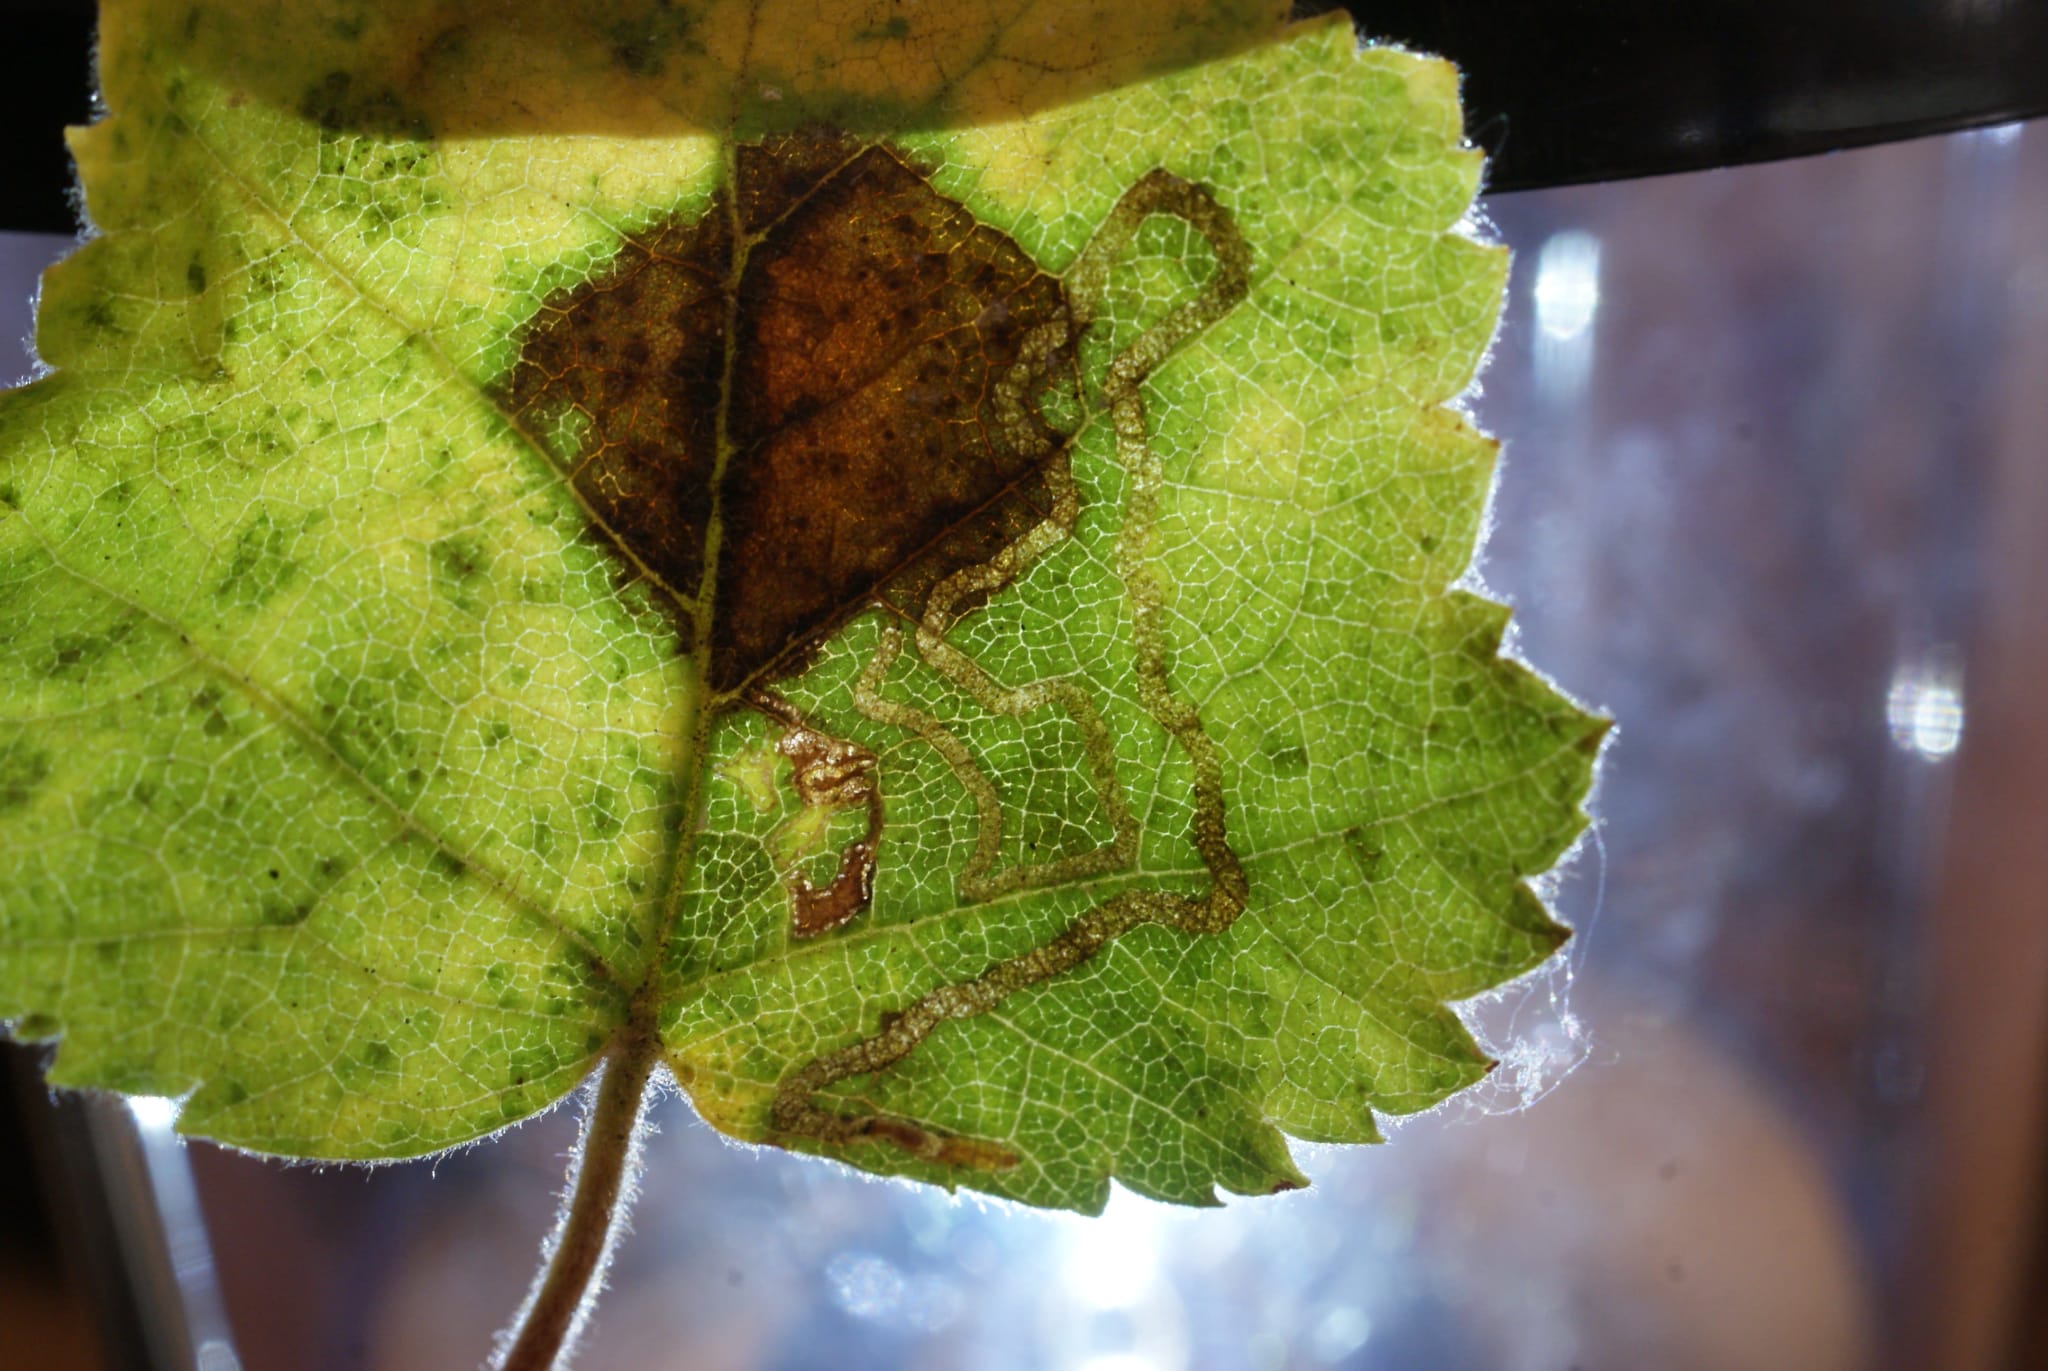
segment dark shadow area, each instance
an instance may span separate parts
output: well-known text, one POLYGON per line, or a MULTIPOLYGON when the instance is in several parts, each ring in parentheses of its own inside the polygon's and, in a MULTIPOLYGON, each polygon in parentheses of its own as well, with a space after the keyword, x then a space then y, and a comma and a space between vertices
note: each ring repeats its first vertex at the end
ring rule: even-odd
MULTIPOLYGON (((774 7, 749 26, 741 0, 711 5, 701 21, 654 0, 619 5, 516 0, 479 21, 467 0, 415 4, 230 0, 204 7, 195 36, 202 64, 252 95, 339 125, 453 135, 544 131, 649 134, 751 121, 764 131, 826 120, 854 130, 988 120, 1081 97, 1154 72, 1223 55, 1271 30, 1285 0, 1226 0, 1198 19, 1190 6, 1089 0, 1007 0, 999 5, 869 6, 874 22, 818 28, 815 6, 774 7), (938 57, 905 63, 914 40, 936 37, 938 57), (718 76, 744 50, 745 83, 718 76)), ((1629 0, 1388 0, 1345 5, 1370 37, 1451 57, 1465 72, 1470 137, 1490 153, 1489 187, 1516 190, 1769 160, 2048 114, 2048 5, 1879 0, 1846 13, 1834 0, 1742 0, 1705 9, 1629 0)), ((9 42, 0 49, 0 228, 61 232, 74 226, 62 129, 87 119, 92 0, 16 0, 7 7, 9 42)), ((188 11, 165 5, 160 22, 183 26, 188 11)))
POLYGON ((823 125, 859 134, 1004 121, 1242 50, 1270 36, 1286 17, 1287 0, 968 0, 941 6, 777 0, 504 0, 484 6, 468 0, 213 0, 204 6, 102 5, 102 75, 116 91, 131 60, 158 78, 183 65, 241 96, 298 112, 336 130, 448 138, 534 134, 669 136, 710 130, 752 136, 823 125))

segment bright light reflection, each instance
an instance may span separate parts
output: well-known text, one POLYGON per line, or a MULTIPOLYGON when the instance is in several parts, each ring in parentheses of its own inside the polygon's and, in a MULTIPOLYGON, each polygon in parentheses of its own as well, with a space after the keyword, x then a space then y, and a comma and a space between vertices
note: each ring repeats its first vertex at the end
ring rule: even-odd
POLYGON ((1551 236, 1540 249, 1533 295, 1539 329, 1548 337, 1561 341, 1573 339, 1585 332, 1595 319, 1600 300, 1601 241, 1595 236, 1582 230, 1567 230, 1551 236))
POLYGON ((1310 1335, 1311 1350, 1317 1361, 1327 1365, 1343 1361, 1368 1341, 1373 1327, 1369 1318, 1358 1306, 1342 1305, 1331 1309, 1317 1324, 1310 1335))
POLYGON ((1091 1357, 1077 1365, 1076 1371, 1160 1371, 1159 1364, 1149 1357, 1133 1353, 1119 1353, 1091 1357))
POLYGON ((836 1303, 847 1313, 858 1318, 881 1321, 889 1319, 898 1312, 904 1296, 905 1281, 895 1266, 882 1257, 864 1253, 843 1253, 830 1260, 825 1273, 836 1303))
POLYGON ((135 1096, 128 1099, 128 1107, 137 1126, 147 1134, 166 1134, 174 1129, 180 1108, 178 1101, 167 1097, 135 1096))
POLYGON ((1103 1214, 1094 1220, 1072 1225, 1062 1269, 1062 1280, 1077 1301, 1099 1309, 1123 1308, 1137 1303, 1158 1280, 1159 1232, 1163 1207, 1119 1189, 1115 1191, 1103 1214))
POLYGON ((1941 761, 1956 751, 1963 733, 1965 718, 1960 667, 1945 654, 1917 661, 1901 663, 1894 673, 1887 700, 1887 719, 1895 744, 1930 761, 1941 761))
POLYGON ((197 1353, 198 1371, 240 1371, 241 1363, 233 1348, 221 1339, 209 1339, 201 1344, 197 1353))
POLYGON ((240 1371, 241 1366, 228 1329, 205 1226, 185 1148, 174 1131, 182 1107, 178 1099, 138 1095, 126 1101, 161 1222, 164 1245, 161 1256, 177 1288, 191 1354, 188 1364, 200 1371, 240 1371))

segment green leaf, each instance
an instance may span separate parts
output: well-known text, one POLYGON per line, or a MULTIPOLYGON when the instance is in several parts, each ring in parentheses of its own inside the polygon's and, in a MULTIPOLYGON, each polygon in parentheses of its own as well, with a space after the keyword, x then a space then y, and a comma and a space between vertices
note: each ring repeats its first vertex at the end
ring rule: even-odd
POLYGON ((1506 256, 1459 231, 1478 176, 1446 64, 1357 45, 1342 19, 1266 34, 1272 6, 1216 7, 1162 44, 1115 5, 960 7, 941 32, 884 5, 515 6, 501 24, 464 26, 461 6, 244 4, 105 6, 101 70, 111 117, 72 138, 99 236, 46 277, 37 343, 55 373, 0 403, 0 1017, 62 1042, 53 1081, 184 1097, 184 1131, 292 1157, 398 1158, 456 1145, 551 1105, 610 1053, 653 1044, 704 1118, 733 1135, 1040 1204, 1099 1209, 1110 1179, 1187 1204, 1302 1184, 1282 1136, 1354 1142, 1480 1078, 1491 1065, 1448 1006, 1537 966, 1565 937, 1524 883, 1570 845, 1604 727, 1498 651, 1508 611, 1463 590, 1497 450, 1453 409, 1493 334, 1506 256))

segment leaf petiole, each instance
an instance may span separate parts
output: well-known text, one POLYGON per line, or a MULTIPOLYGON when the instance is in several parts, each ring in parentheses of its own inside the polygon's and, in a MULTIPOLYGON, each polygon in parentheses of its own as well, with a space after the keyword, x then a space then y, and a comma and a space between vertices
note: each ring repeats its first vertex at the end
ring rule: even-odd
POLYGON ((660 1055, 655 1034, 628 1027, 604 1067, 569 1171, 573 1180, 542 1271, 511 1329, 503 1337, 496 1371, 550 1371, 573 1343, 587 1317, 618 1234, 639 1161, 642 1116, 650 1077, 660 1055))

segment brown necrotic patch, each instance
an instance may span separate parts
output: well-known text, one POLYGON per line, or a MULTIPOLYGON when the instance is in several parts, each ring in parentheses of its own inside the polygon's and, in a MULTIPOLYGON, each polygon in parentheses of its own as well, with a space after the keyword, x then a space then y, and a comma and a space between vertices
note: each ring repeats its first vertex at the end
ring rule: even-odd
POLYGON ((872 900, 875 866, 885 821, 883 801, 875 773, 878 760, 871 751, 857 743, 828 736, 805 723, 787 703, 764 692, 755 692, 748 702, 784 727, 775 750, 792 763, 791 786, 804 809, 831 812, 861 807, 867 820, 862 836, 842 849, 832 878, 821 887, 795 871, 788 876, 791 905, 791 931, 795 937, 811 937, 844 926, 866 910, 872 900))
POLYGON ((1065 457, 1065 438, 1044 419, 1036 399, 1051 385, 1074 387, 1074 317, 1061 280, 1042 271, 1013 240, 934 188, 924 170, 891 147, 815 132, 738 146, 726 181, 701 213, 676 216, 629 236, 612 262, 588 282, 549 297, 531 324, 501 399, 517 423, 552 448, 603 535, 627 567, 667 590, 684 643, 704 652, 709 687, 722 697, 791 673, 848 616, 882 599, 915 616, 931 588, 991 557, 1046 517, 1048 467, 1065 457))

